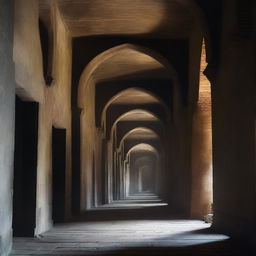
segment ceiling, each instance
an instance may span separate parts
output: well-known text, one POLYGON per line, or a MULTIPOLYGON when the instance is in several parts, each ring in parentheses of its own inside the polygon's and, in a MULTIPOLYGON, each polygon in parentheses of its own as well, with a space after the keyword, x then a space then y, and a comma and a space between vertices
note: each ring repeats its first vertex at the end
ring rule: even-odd
POLYGON ((187 9, 186 9, 175 0, 110 0, 56 0, 64 20, 69 30, 72 37, 77 37, 93 35, 139 35, 159 37, 180 38, 188 37, 190 31, 193 25, 193 20, 191 15, 187 9))

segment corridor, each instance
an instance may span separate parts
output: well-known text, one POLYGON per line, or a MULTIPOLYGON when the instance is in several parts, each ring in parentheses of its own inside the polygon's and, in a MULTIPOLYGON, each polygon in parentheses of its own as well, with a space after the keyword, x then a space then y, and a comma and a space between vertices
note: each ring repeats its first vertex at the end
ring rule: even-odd
POLYGON ((256 0, 0 0, 0 256, 19 255, 118 255, 247 256, 256 255, 256 40, 256 0))

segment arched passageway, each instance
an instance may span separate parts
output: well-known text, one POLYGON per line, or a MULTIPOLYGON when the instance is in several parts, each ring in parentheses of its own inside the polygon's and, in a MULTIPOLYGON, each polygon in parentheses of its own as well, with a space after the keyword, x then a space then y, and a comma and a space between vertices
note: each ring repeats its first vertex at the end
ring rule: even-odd
MULTIPOLYGON (((143 143, 150 143, 166 154, 170 147, 167 143, 170 138, 169 130, 171 119, 170 109, 173 102, 170 97, 177 86, 177 78, 173 69, 163 57, 151 50, 134 45, 125 44, 106 51, 95 58, 85 69, 80 79, 78 104, 84 109, 81 116, 81 173, 85 181, 82 185, 81 191, 86 190, 81 195, 81 202, 86 209, 107 203, 111 203, 115 200, 124 199, 131 187, 135 187, 135 176, 140 177, 131 171, 129 159, 131 157, 126 155, 130 148, 143 143), (157 80, 165 79, 169 96, 159 90, 157 80), (90 157, 93 151, 97 162, 101 164, 93 168, 95 174, 92 173, 92 168, 90 164, 90 157), (92 194, 96 197, 96 204, 92 205, 92 194), (146 84, 151 78, 156 84, 146 84), (92 146, 89 137, 94 138, 92 146), (129 187, 126 186, 129 178, 129 187), (104 162, 100 159, 104 156, 104 162), (102 94, 102 90, 107 92, 102 94), (95 97, 95 101, 90 100, 95 97), (107 86, 108 90, 103 88, 107 86)), ((162 175, 167 175, 166 160, 163 156, 161 164, 163 168, 158 168, 162 175)))
POLYGON ((129 254, 140 254, 197 255, 203 252, 207 255, 233 255, 232 247, 227 236, 254 247, 255 241, 255 107, 255 1, 247 0, 228 1, 178 0, 86 0, 14 0, 6 1, 0 0, 0 63, 0 255, 7 256, 11 252, 13 236, 35 236, 39 238, 15 238, 15 254, 42 254, 43 249, 47 255, 58 254, 68 255, 74 249, 78 255, 114 253, 118 255, 129 254), (35 253, 34 242, 39 248, 35 253))

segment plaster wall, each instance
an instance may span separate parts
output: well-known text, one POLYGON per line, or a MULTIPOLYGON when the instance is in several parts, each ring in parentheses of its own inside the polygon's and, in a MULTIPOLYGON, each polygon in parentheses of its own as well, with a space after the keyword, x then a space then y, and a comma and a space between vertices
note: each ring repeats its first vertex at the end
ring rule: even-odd
POLYGON ((43 102, 44 98, 44 83, 42 67, 42 60, 38 22, 39 13, 38 6, 38 0, 29 0, 25 1, 21 0, 15 0, 14 38, 13 58, 15 63, 15 69, 16 91, 19 96, 24 99, 32 101, 43 102))
POLYGON ((254 227, 255 227, 256 206, 255 177, 255 89, 256 79, 255 75, 256 65, 256 55, 255 40, 249 38, 245 39, 238 34, 234 34, 237 30, 237 18, 235 9, 232 1, 226 1, 225 11, 226 15, 223 22, 222 56, 215 83, 212 87, 213 95, 213 154, 214 188, 214 227, 248 241, 256 240, 254 227))
POLYGON ((66 201, 65 205, 66 209, 66 218, 69 218, 71 213, 71 86, 71 61, 72 43, 68 33, 59 13, 57 9, 53 7, 54 17, 53 29, 55 38, 54 39, 53 66, 52 74, 54 79, 50 88, 44 87, 45 94, 44 103, 40 103, 39 116, 39 130, 38 153, 38 174, 37 197, 37 223, 36 234, 39 234, 49 229, 52 224, 51 212, 52 188, 52 158, 51 160, 52 151, 51 140, 52 126, 66 129, 66 170, 62 170, 66 172, 66 201))
MULTIPOLYGON (((81 117, 81 177, 81 209, 82 211, 90 209, 94 205, 93 196, 93 192, 96 197, 99 195, 98 190, 100 190, 99 173, 101 153, 101 149, 100 145, 101 141, 101 134, 95 125, 95 85, 92 79, 88 81, 87 88, 85 94, 85 107, 82 112, 81 117), (93 158, 95 158, 95 176, 93 176, 93 158)), ((98 200, 96 199, 96 204, 98 200)))
POLYGON ((37 193, 36 226, 35 234, 37 235, 48 230, 52 225, 52 139, 52 126, 66 129, 66 171, 66 189, 66 218, 70 216, 71 193, 71 109, 70 104, 71 86, 71 62, 72 42, 56 6, 52 5, 51 8, 52 27, 54 36, 53 55, 53 67, 52 74, 54 80, 50 87, 46 87, 43 77, 42 55, 39 34, 39 25, 38 27, 39 14, 38 1, 30 0, 26 1, 16 0, 15 5, 15 22, 14 45, 15 77, 17 84, 17 93, 25 100, 39 101, 38 148, 37 185, 37 193))
POLYGON ((12 198, 13 168, 14 139, 15 99, 15 89, 13 57, 13 1, 0 0, 0 57, 0 103, 0 171, 0 247, 0 255, 4 256, 9 254, 12 246, 12 198))

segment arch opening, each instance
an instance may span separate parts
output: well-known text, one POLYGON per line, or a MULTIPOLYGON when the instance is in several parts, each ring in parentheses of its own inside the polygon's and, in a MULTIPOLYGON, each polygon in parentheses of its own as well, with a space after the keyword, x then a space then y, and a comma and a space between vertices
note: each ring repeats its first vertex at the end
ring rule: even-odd
POLYGON ((206 52, 205 43, 203 40, 202 45, 201 57, 200 74, 200 78, 198 100, 194 112, 193 117, 192 140, 192 186, 191 209, 191 216, 197 218, 205 218, 207 222, 212 222, 213 186, 212 145, 212 110, 211 89, 211 85, 208 79, 203 73, 207 65, 206 60, 206 52))
POLYGON ((158 54, 149 49, 135 45, 125 44, 110 49, 100 54, 91 61, 83 72, 79 82, 78 103, 83 110, 81 117, 81 130, 82 134, 81 149, 81 171, 86 174, 81 176, 85 183, 84 188, 84 209, 88 209, 99 205, 112 203, 117 200, 124 199, 125 191, 125 183, 127 159, 124 157, 130 148, 139 143, 145 142, 155 146, 159 149, 162 147, 158 134, 162 137, 167 134, 170 117, 169 107, 163 99, 161 94, 156 94, 152 88, 157 88, 157 84, 153 84, 149 87, 145 86, 141 87, 135 86, 138 82, 130 86, 122 88, 122 83, 118 84, 114 83, 115 79, 124 82, 135 80, 141 81, 140 78, 154 78, 153 81, 164 78, 170 80, 170 89, 173 89, 172 83, 177 83, 177 76, 174 70, 168 62, 158 54), (92 167, 89 160, 91 149, 95 152, 101 152, 97 161, 105 161, 100 165, 92 167), (92 169, 97 178, 92 192, 87 190, 89 186, 87 177, 92 169), (110 91, 112 87, 116 93, 111 96, 106 89, 104 94, 97 96, 97 91, 105 87, 101 85, 104 81, 108 81, 108 87, 110 91), (121 137, 144 124, 146 125, 144 129, 140 129, 140 133, 123 139, 121 137), (97 128, 97 115, 93 114, 97 112, 100 113, 101 127, 97 128), (92 200, 91 197, 96 197, 97 202, 93 205, 89 204, 92 200), (98 106, 98 102, 101 102, 102 106, 98 106), (151 135, 149 136, 148 130, 151 130, 151 135), (92 126, 96 125, 96 129, 92 126))

